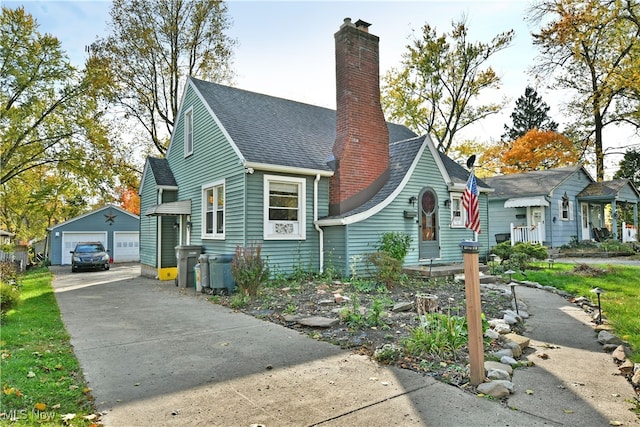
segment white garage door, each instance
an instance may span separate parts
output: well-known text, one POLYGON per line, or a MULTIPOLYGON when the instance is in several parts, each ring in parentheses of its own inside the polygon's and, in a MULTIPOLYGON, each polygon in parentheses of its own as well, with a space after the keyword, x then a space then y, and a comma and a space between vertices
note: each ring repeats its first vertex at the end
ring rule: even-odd
POLYGON ((114 232, 114 246, 113 256, 114 262, 135 262, 139 261, 139 232, 114 232))
POLYGON ((74 250, 75 247, 78 242, 102 242, 103 246, 107 249, 107 232, 63 232, 62 237, 62 265, 71 265, 71 256, 70 251, 74 250))

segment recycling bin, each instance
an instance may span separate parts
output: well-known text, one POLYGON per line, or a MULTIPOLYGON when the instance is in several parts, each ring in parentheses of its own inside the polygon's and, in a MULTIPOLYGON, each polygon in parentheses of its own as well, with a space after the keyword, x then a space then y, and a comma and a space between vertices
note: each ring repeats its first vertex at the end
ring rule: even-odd
POLYGON ((218 255, 209 255, 209 261, 210 275, 209 279, 211 288, 215 291, 220 292, 226 292, 231 295, 235 288, 235 281, 231 273, 231 264, 234 258, 235 254, 220 254, 218 255))
MULTIPOLYGON (((209 260, 209 256, 206 254, 201 254, 198 258, 198 263, 200 266, 200 282, 201 288, 211 288, 210 283, 209 260)), ((197 290, 200 291, 203 289, 197 290)))
POLYGON ((194 245, 181 245, 175 247, 178 272, 176 280, 176 286, 187 288, 188 287, 195 288, 195 275, 194 268, 199 256, 203 251, 203 247, 194 245))

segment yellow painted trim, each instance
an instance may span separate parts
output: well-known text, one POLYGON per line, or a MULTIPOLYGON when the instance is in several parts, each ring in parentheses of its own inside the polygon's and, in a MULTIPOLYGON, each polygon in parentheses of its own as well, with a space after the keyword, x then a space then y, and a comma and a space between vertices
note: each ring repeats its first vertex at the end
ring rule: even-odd
POLYGON ((177 267, 172 267, 168 268, 159 268, 158 271, 158 280, 164 281, 167 280, 173 280, 177 277, 178 271, 177 267))

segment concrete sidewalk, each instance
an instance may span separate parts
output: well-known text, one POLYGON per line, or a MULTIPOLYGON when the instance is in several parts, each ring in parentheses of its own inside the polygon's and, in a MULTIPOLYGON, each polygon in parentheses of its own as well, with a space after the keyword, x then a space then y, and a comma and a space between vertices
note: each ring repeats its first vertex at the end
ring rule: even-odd
MULTIPOLYGON (((211 304, 192 290, 178 289, 171 283, 142 278, 136 266, 123 266, 107 272, 79 274, 57 273, 54 282, 58 303, 75 351, 93 394, 98 410, 106 412, 102 419, 106 426, 162 426, 166 425, 245 426, 260 424, 267 426, 406 426, 486 426, 607 425, 612 418, 630 425, 637 422, 622 402, 634 394, 628 383, 615 386, 619 396, 611 406, 596 405, 593 397, 581 395, 571 384, 573 372, 563 371, 558 374, 540 364, 534 368, 518 369, 514 376, 517 392, 508 403, 517 410, 510 409, 496 402, 474 396, 415 372, 375 364, 366 357, 355 355, 330 344, 313 340, 292 330, 211 304), (557 389, 560 378, 567 383, 560 400, 543 398, 557 389), (549 374, 558 380, 543 380, 549 374), (525 394, 526 389, 533 389, 535 394, 525 394)), ((593 374, 587 381, 599 376, 614 381, 621 379, 604 373, 606 362, 596 367, 591 365, 590 352, 606 358, 599 348, 587 349, 581 341, 574 344, 564 341, 556 345, 583 349, 580 360, 567 362, 593 374)), ((586 326, 570 315, 554 328, 565 337, 586 326)), ((547 311, 564 311, 567 305, 561 298, 541 301, 547 311)), ((540 311, 532 298, 529 308, 534 317, 549 319, 550 313, 540 311)), ((560 364, 560 358, 555 356, 548 361, 560 364)), ((546 292, 531 289, 533 295, 546 292)))

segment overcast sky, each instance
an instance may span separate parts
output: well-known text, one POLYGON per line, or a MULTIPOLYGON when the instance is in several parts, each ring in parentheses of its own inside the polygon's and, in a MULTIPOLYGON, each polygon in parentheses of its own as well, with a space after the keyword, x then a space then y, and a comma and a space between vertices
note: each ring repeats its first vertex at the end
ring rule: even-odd
MULTIPOLYGON (((537 87, 539 93, 552 109, 550 114, 555 121, 563 124, 561 97, 538 85, 526 71, 535 61, 536 51, 532 44, 529 23, 524 20, 530 2, 517 0, 491 1, 362 1, 340 2, 314 1, 249 1, 233 0, 227 2, 232 25, 228 35, 239 42, 234 54, 235 86, 253 91, 335 109, 335 79, 334 34, 347 16, 354 21, 361 19, 371 24, 369 32, 380 37, 380 65, 381 75, 399 64, 413 31, 420 32, 423 25, 429 23, 439 34, 450 31, 452 21, 465 15, 470 29, 469 40, 489 43, 496 34, 513 29, 516 34, 511 47, 495 55, 490 63, 502 78, 502 89, 487 94, 498 99, 505 97, 512 101, 504 112, 474 127, 472 135, 464 135, 482 141, 498 140, 504 131, 503 126, 508 123, 516 99, 522 95, 527 85, 537 87)), ((14 7, 21 5, 36 18, 42 32, 56 36, 75 64, 81 66, 85 60, 84 48, 97 38, 106 35, 106 24, 109 19, 110 1, 12 1, 0 0, 3 6, 14 7)), ((613 141, 605 141, 605 146, 614 145, 613 141)))

